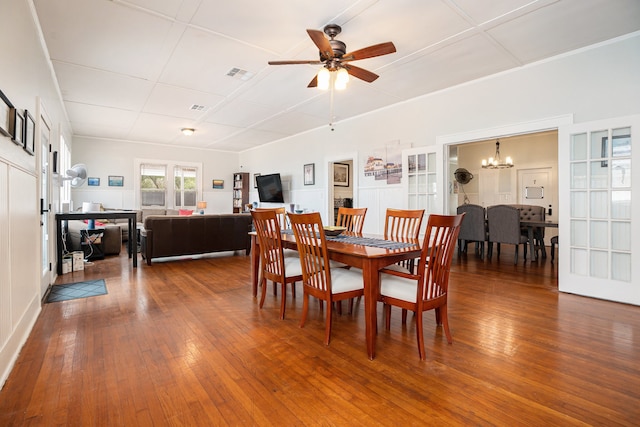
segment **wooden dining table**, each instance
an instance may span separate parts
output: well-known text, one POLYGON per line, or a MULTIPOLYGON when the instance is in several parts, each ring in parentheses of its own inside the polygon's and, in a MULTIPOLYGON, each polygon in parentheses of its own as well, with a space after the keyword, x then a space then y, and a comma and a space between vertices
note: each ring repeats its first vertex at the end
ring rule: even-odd
MULTIPOLYGON (((377 306, 379 290, 379 273, 382 268, 404 260, 419 258, 421 250, 421 242, 417 239, 408 239, 399 241, 411 245, 402 248, 392 249, 348 243, 327 239, 327 248, 330 259, 361 269, 363 274, 365 313, 365 329, 367 353, 372 361, 375 357, 377 322, 377 306)), ((257 295, 259 268, 259 254, 258 239, 256 233, 251 233, 251 241, 252 290, 254 298, 257 295)), ((297 249, 295 238, 292 234, 282 233, 282 247, 289 249, 297 249)), ((381 238, 381 236, 364 235, 348 232, 344 232, 345 236, 381 238)))
MULTIPOLYGON (((531 260, 538 260, 538 255, 535 246, 534 239, 534 235, 535 229, 544 228, 558 228, 558 222, 554 221, 528 221, 522 220, 520 223, 521 226, 527 227, 528 235, 528 239, 530 247, 531 253, 531 260)), ((546 252, 544 248, 544 244, 543 242, 542 251, 542 257, 546 259, 546 252)))

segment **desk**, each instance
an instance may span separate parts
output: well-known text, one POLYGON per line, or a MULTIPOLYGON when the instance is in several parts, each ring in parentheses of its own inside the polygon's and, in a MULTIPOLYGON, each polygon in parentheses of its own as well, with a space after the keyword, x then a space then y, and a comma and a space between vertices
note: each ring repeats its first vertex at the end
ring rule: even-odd
MULTIPOLYGON (((363 274, 365 309, 365 325, 367 354, 372 361, 375 357, 375 351, 377 327, 377 307, 379 288, 379 270, 386 266, 396 263, 403 260, 419 258, 421 253, 421 242, 417 239, 406 240, 415 246, 399 249, 388 249, 352 244, 331 240, 327 240, 327 248, 330 259, 361 269, 363 274)), ((251 249, 252 287, 253 297, 257 296, 257 292, 259 268, 259 252, 257 235, 254 231, 251 235, 251 249)), ((295 238, 292 234, 282 234, 282 243, 284 248, 297 249, 295 238)), ((360 236, 362 235, 346 232, 346 235, 360 236)))
POLYGON ((63 235, 62 222, 70 220, 101 219, 116 219, 123 218, 128 219, 128 254, 129 258, 133 258, 133 267, 137 269, 137 245, 132 244, 135 234, 137 218, 137 212, 132 210, 130 211, 120 211, 80 212, 58 213, 55 216, 57 227, 57 274, 62 275, 62 261, 63 235))
MULTIPOLYGON (((535 251, 534 238, 534 228, 558 228, 558 223, 551 221, 520 221, 521 226, 526 226, 528 231, 528 236, 531 253, 531 260, 537 260, 538 258, 537 252, 535 251)), ((546 251, 544 256, 546 258, 546 251)))

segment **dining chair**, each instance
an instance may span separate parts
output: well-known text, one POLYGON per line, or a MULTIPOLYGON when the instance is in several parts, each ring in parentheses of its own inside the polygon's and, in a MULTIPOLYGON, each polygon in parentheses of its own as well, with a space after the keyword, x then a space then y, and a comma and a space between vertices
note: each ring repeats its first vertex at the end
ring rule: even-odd
POLYGON ((458 257, 467 252, 468 244, 474 242, 476 245, 476 254, 480 254, 480 258, 484 258, 484 249, 485 243, 488 239, 488 235, 486 223, 486 211, 483 206, 472 204, 464 204, 457 207, 457 214, 466 213, 465 218, 461 226, 458 238, 458 257))
POLYGON ((415 312, 417 338, 419 355, 421 360, 425 360, 425 354, 423 330, 423 312, 431 309, 435 310, 436 325, 442 325, 448 342, 453 343, 449 327, 447 309, 448 288, 450 267, 456 242, 465 213, 453 216, 431 215, 429 217, 416 273, 414 274, 386 268, 381 270, 380 279, 380 299, 384 305, 385 323, 386 329, 390 331, 391 306, 396 306, 415 312))
POLYGON ((327 248, 327 243, 319 212, 303 214, 288 214, 297 243, 302 274, 303 292, 303 309, 301 318, 300 327, 303 328, 308 314, 309 298, 311 296, 327 302, 325 326, 325 345, 329 345, 331 332, 333 305, 332 303, 360 296, 364 293, 363 277, 361 270, 355 270, 343 268, 331 268, 327 248))
POLYGON ((280 224, 281 229, 285 230, 286 229, 290 229, 290 224, 288 220, 286 209, 283 207, 280 207, 276 208, 254 208, 254 211, 263 211, 270 210, 275 211, 277 217, 280 224))
POLYGON ((281 237, 281 226, 276 211, 272 209, 259 210, 255 210, 251 212, 253 219, 254 225, 259 241, 260 258, 261 262, 259 283, 262 287, 260 302, 258 307, 263 308, 266 295, 267 281, 269 280, 274 283, 274 295, 277 295, 276 288, 276 283, 280 283, 281 290, 280 319, 284 320, 285 316, 286 300, 286 285, 291 283, 292 294, 295 298, 295 282, 302 280, 302 272, 300 264, 297 257, 289 256, 284 255, 281 237))
POLYGON ((357 233, 362 233, 362 231, 367 210, 367 208, 354 208, 340 207, 338 210, 336 224, 338 226, 346 227, 348 232, 349 231, 357 233))
POLYGON ((515 244, 514 264, 517 264, 519 249, 519 245, 524 245, 524 258, 526 261, 528 237, 522 234, 520 222, 520 212, 518 208, 507 205, 495 205, 487 208, 488 239, 488 259, 492 258, 494 242, 497 244, 497 253, 499 258, 500 252, 500 243, 515 244))
MULTIPOLYGON (((408 210, 387 208, 386 213, 385 221, 384 238, 390 240, 397 240, 418 239, 425 209, 413 210, 408 210)), ((399 262, 392 267, 386 268, 394 268, 407 273, 414 273, 416 263, 416 259, 407 259, 399 262)), ((407 309, 402 309, 402 322, 406 324, 407 313, 407 309)))
POLYGON ((384 238, 390 240, 415 239, 419 237, 420 229, 425 210, 424 209, 412 210, 395 209, 389 208, 386 211, 384 235, 384 238))

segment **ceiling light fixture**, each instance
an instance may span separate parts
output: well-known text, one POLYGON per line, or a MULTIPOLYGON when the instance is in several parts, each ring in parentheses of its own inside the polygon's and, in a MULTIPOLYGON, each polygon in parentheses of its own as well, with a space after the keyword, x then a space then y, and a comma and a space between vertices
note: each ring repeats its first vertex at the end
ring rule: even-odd
POLYGON ((195 130, 196 129, 190 128, 182 128, 181 131, 185 136, 190 136, 194 134, 195 130))
POLYGON ((482 168, 489 169, 502 169, 514 167, 512 158, 509 156, 506 157, 506 161, 503 163, 501 160, 499 146, 500 148, 500 143, 498 139, 496 142, 496 148, 495 157, 489 157, 489 160, 483 159, 482 162, 482 168))
POLYGON ((338 90, 342 90, 346 89, 347 84, 349 80, 349 75, 348 71, 344 68, 340 67, 332 68, 324 67, 319 70, 317 77, 317 88, 320 90, 327 90, 331 87, 333 89, 338 90), (333 86, 331 84, 333 79, 333 86))

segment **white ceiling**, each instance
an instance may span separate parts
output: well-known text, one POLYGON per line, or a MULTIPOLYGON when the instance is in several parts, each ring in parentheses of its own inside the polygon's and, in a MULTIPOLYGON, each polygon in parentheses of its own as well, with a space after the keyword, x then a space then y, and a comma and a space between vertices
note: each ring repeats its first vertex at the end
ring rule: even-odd
POLYGON ((327 124, 332 119, 329 93, 306 87, 320 66, 301 65, 269 66, 268 60, 318 59, 318 51, 305 29, 321 29, 328 23, 340 24, 343 29, 339 37, 350 51, 392 40, 398 52, 353 63, 381 76, 371 84, 352 78, 346 91, 335 93, 332 120, 336 122, 405 100, 640 30, 640 0, 333 0, 238 0, 225 2, 209 0, 33 0, 74 135, 225 150, 237 152, 327 124), (233 67, 248 71, 253 76, 247 80, 226 75, 233 67), (180 134, 183 126, 197 129, 191 138, 180 134), (207 107, 201 111, 190 110, 193 104, 207 107))

